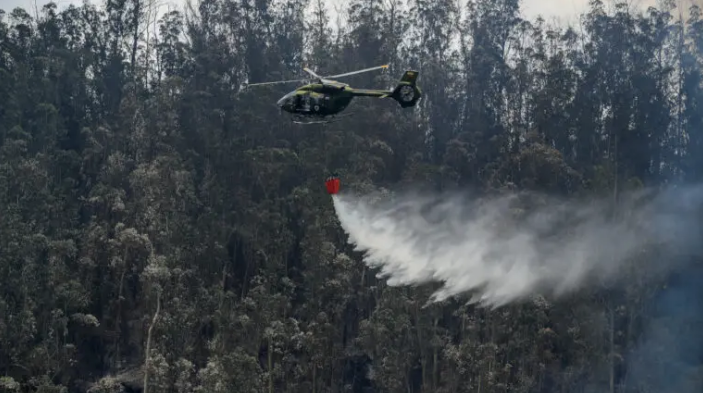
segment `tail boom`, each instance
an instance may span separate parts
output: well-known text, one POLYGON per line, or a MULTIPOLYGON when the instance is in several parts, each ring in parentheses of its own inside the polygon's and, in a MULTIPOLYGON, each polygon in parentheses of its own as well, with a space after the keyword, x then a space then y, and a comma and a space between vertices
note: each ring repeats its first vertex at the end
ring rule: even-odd
POLYGON ((392 95, 393 91, 373 89, 360 89, 354 88, 356 89, 351 90, 354 96, 365 97, 386 98, 392 95))
POLYGON ((416 82, 419 72, 408 70, 402 76, 398 84, 394 89, 390 90, 364 89, 346 89, 355 96, 365 97, 386 98, 394 98, 403 108, 412 107, 416 105, 422 95, 421 90, 417 87, 416 82))

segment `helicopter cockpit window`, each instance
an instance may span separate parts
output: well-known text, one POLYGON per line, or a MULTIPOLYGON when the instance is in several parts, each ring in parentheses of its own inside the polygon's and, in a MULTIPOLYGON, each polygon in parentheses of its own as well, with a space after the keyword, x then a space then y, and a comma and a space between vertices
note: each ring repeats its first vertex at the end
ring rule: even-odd
POLYGON ((294 102, 295 96, 295 92, 290 92, 281 98, 277 103, 278 106, 282 106, 284 105, 291 106, 295 106, 295 100, 294 102))
POLYGON ((279 107, 289 110, 307 112, 317 112, 324 106, 326 97, 318 95, 308 91, 293 91, 282 97, 277 103, 279 107))

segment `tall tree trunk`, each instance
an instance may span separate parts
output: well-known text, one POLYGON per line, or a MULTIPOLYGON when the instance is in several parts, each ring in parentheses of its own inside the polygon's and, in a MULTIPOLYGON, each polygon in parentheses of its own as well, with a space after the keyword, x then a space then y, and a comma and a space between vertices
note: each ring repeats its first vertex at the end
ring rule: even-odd
POLYGON ((153 317, 152 322, 149 328, 147 338, 146 347, 146 351, 144 368, 143 393, 148 393, 148 382, 150 362, 150 353, 152 336, 154 327, 156 324, 159 316, 161 303, 160 302, 160 297, 161 295, 160 290, 157 290, 157 307, 153 317))

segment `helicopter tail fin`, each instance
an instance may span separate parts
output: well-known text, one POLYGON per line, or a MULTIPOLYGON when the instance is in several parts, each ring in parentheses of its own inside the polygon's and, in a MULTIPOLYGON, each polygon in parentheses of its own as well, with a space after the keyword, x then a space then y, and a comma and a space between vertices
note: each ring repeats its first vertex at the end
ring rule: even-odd
POLYGON ((407 70, 400 79, 399 83, 390 95, 394 99, 404 108, 415 106, 421 97, 422 93, 416 84, 417 78, 419 74, 417 71, 407 70))

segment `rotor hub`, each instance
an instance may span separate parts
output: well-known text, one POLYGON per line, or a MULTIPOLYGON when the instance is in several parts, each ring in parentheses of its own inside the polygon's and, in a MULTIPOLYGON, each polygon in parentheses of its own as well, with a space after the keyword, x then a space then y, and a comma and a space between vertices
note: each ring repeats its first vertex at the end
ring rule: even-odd
POLYGON ((406 85, 401 87, 399 93, 400 99, 404 102, 410 102, 414 99, 415 95, 415 91, 413 87, 409 85, 406 85))

